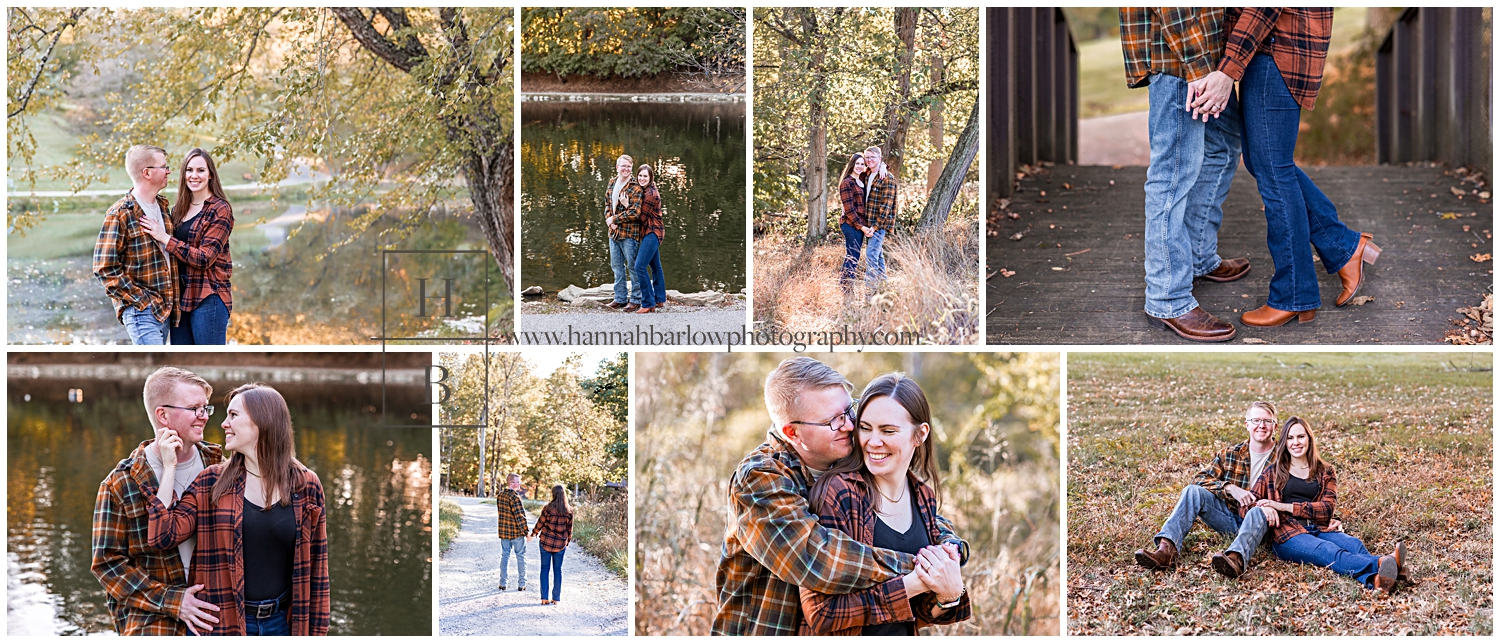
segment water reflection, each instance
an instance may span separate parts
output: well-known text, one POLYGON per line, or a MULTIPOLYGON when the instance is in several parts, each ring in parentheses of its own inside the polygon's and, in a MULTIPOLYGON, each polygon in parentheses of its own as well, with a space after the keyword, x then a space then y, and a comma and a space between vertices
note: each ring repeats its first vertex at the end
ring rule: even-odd
MULTIPOLYGON (((322 479, 326 495, 332 595, 331 635, 428 635, 431 631, 431 431, 426 429, 384 429, 377 410, 378 386, 373 400, 312 387, 305 391, 283 385, 296 427, 297 456, 322 479)), ((139 387, 86 386, 86 403, 72 405, 65 400, 66 382, 11 378, 9 384, 7 437, 8 459, 8 633, 50 635, 113 632, 102 588, 90 571, 91 520, 98 482, 151 431, 141 406, 139 387)), ((205 439, 222 445, 222 409, 210 421, 205 439)))
POLYGON ((737 292, 745 286, 745 132, 743 103, 647 103, 593 102, 527 102, 522 104, 522 270, 524 286, 538 285, 551 292, 573 284, 587 287, 612 282, 604 210, 617 156, 630 153, 637 166, 647 162, 658 170, 666 231, 661 248, 667 287, 689 292, 707 288, 737 292))

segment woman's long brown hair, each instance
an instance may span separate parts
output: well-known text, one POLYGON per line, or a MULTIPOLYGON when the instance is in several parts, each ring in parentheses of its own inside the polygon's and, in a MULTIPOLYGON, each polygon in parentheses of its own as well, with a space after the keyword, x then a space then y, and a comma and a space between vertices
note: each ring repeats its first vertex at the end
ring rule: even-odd
POLYGON ((1309 480, 1316 478, 1321 474, 1322 467, 1326 465, 1318 455, 1317 442, 1309 424, 1300 418, 1295 416, 1287 419, 1282 428, 1279 440, 1273 452, 1273 459, 1271 465, 1273 476, 1272 482, 1279 495, 1284 489, 1290 476, 1290 469, 1292 457, 1287 448, 1287 439, 1290 429, 1294 425, 1299 425, 1303 427, 1308 437, 1308 448, 1306 452, 1306 458, 1309 464, 1309 480))
POLYGON ((930 406, 919 384, 899 371, 880 376, 870 382, 861 394, 856 413, 854 434, 851 438, 851 453, 836 461, 814 484, 810 492, 810 505, 814 513, 823 513, 822 498, 829 482, 840 473, 858 472, 871 491, 875 489, 874 476, 864 466, 864 453, 858 437, 859 423, 864 411, 871 402, 882 397, 890 397, 904 408, 913 421, 914 430, 924 423, 929 425, 928 438, 918 444, 907 469, 929 486, 940 501, 940 478, 930 429, 931 425, 930 406))
POLYGON ((546 505, 546 509, 562 515, 571 516, 572 512, 568 502, 565 488, 561 485, 554 485, 552 488, 552 500, 546 505))
MULTIPOLYGON (((289 409, 282 395, 274 389, 261 383, 251 383, 234 389, 225 396, 225 407, 238 396, 243 396, 246 414, 258 429, 256 450, 266 497, 280 497, 279 506, 289 506, 294 477, 302 465, 296 460, 292 424, 289 409)), ((228 461, 212 489, 211 500, 215 503, 224 495, 231 491, 246 473, 245 457, 236 452, 228 461)), ((271 509, 268 502, 263 510, 271 509)))
MULTIPOLYGON (((863 158, 863 154, 854 154, 847 163, 839 178, 839 185, 842 185, 843 180, 849 176, 853 171, 856 161, 863 158)), ((866 174, 869 174, 869 169, 867 167, 866 174)))
POLYGON ((170 214, 171 220, 174 228, 182 222, 192 205, 193 195, 186 183, 186 172, 189 162, 194 158, 200 156, 204 159, 209 173, 208 188, 211 194, 220 199, 225 199, 225 195, 221 185, 215 162, 206 150, 199 148, 194 148, 187 153, 182 163, 179 174, 179 182, 176 200, 170 214))

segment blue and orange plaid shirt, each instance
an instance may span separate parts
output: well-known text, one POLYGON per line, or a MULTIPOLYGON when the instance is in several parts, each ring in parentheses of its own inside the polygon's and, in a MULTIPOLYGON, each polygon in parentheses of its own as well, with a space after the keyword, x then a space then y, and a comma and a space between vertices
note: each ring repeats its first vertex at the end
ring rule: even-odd
POLYGON ((1289 92, 1303 109, 1313 110, 1320 87, 1331 36, 1333 8, 1275 8, 1227 8, 1224 23, 1229 31, 1223 59, 1217 68, 1237 81, 1241 80, 1245 70, 1255 55, 1262 53, 1272 55, 1289 92))
MULTIPOLYGON (((121 635, 179 636, 188 634, 186 626, 176 617, 189 582, 177 548, 156 548, 149 541, 148 506, 159 490, 158 481, 145 456, 145 450, 154 440, 144 441, 101 482, 96 498, 92 526, 92 553, 91 570, 105 590, 107 607, 113 619, 116 632, 121 635)), ((204 465, 210 466, 222 462, 222 449, 217 445, 201 442, 196 446, 204 465)))
MULTIPOLYGON (((169 510, 152 493, 148 503, 150 545, 160 549, 171 549, 190 536, 198 536, 191 566, 191 582, 206 586, 195 597, 221 608, 211 634, 238 636, 245 635, 243 532, 245 476, 241 474, 229 491, 216 502, 212 501, 212 489, 226 466, 222 463, 205 468, 169 510)), ((327 635, 331 611, 324 491, 316 474, 293 461, 291 504, 296 523, 293 551, 291 600, 289 612, 291 636, 327 635)))
POLYGON ((865 199, 864 188, 860 183, 857 177, 851 174, 843 179, 839 187, 839 193, 842 210, 840 223, 857 228, 868 226, 865 215, 865 199))
POLYGON ((656 234, 659 243, 664 237, 664 224, 660 193, 654 181, 642 191, 641 203, 639 213, 644 227, 643 238, 645 234, 656 234))
POLYGON ((1159 73, 1193 81, 1199 80, 1215 70, 1224 52, 1224 8, 1165 7, 1160 8, 1121 7, 1119 11, 1120 33, 1127 85, 1136 88, 1148 85, 1151 73, 1159 73))
POLYGON ((870 227, 879 230, 892 231, 896 228, 897 210, 897 181, 884 167, 883 162, 881 168, 873 174, 865 204, 865 213, 870 227))
MULTIPOLYGON (((107 211, 95 245, 92 265, 94 274, 103 285, 115 308, 118 320, 123 324, 123 314, 126 307, 143 310, 154 306, 154 315, 158 322, 177 317, 178 283, 175 263, 163 250, 160 244, 148 234, 138 221, 145 215, 132 192, 128 192, 107 211)), ((165 231, 170 235, 173 228, 169 215, 170 209, 164 196, 157 195, 156 200, 163 217, 165 231)))
POLYGON ((1220 453, 1203 469, 1194 476, 1194 483, 1204 487, 1210 491, 1232 510, 1238 510, 1238 503, 1224 488, 1230 484, 1249 490, 1251 467, 1250 449, 1246 441, 1229 447, 1220 453))
MULTIPOLYGON (((1284 543, 1291 538, 1308 532, 1303 523, 1311 523, 1325 530, 1333 518, 1337 501, 1337 482, 1334 468, 1324 462, 1315 478, 1320 488, 1318 497, 1312 502, 1291 502, 1292 512, 1279 512, 1278 526, 1271 528, 1271 534, 1278 545, 1284 543)), ((1274 485, 1275 467, 1268 463, 1254 485, 1249 491, 1257 497, 1283 503, 1283 489, 1274 485)), ((1241 507, 1238 512, 1242 518, 1251 510, 1258 510, 1253 507, 1241 507)))
MULTIPOLYGON (((923 593, 914 601, 907 595, 903 577, 897 577, 864 590, 843 594, 825 594, 801 588, 801 606, 805 619, 799 635, 861 635, 862 626, 915 621, 918 629, 929 625, 958 623, 971 617, 971 605, 967 591, 961 596, 959 604, 934 619, 930 615, 939 602, 932 592, 923 593)), ((838 530, 873 548, 877 518, 871 491, 859 473, 843 473, 830 480, 823 492, 819 522, 825 527, 838 530)), ((937 514, 936 497, 930 486, 908 473, 908 480, 917 504, 918 515, 913 517, 926 529, 928 543, 940 543, 954 538, 951 523, 937 514)), ((961 562, 967 562, 967 544, 960 541, 961 562)))
POLYGON ((201 210, 191 221, 192 238, 189 244, 173 236, 167 242, 167 252, 179 261, 180 288, 179 309, 182 313, 192 311, 208 296, 217 294, 227 309, 232 311, 232 291, 230 283, 233 267, 228 241, 235 225, 231 207, 227 201, 216 196, 209 196, 201 210))
POLYGON ((912 571, 915 559, 910 554, 870 547, 845 533, 824 527, 810 510, 806 499, 813 478, 791 445, 772 430, 766 441, 740 462, 729 484, 729 526, 716 575, 719 609, 711 629, 714 635, 794 635, 802 628, 801 588, 829 594, 846 594, 875 587, 912 571))
POLYGON ((527 534, 527 522, 519 494, 509 488, 505 488, 496 496, 498 517, 498 537, 502 540, 511 540, 519 538, 524 538, 527 534))
POLYGON ((572 537, 573 515, 559 510, 554 510, 549 502, 543 509, 532 531, 532 536, 539 536, 539 544, 542 549, 554 553, 564 551, 572 537))

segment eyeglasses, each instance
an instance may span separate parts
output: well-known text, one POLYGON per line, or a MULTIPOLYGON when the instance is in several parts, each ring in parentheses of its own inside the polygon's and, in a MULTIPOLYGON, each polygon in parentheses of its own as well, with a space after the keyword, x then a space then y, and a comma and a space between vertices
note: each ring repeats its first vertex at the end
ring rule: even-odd
POLYGON ((857 399, 851 401, 850 405, 845 409, 825 422, 817 422, 795 421, 787 422, 790 424, 797 424, 813 426, 820 426, 828 428, 833 431, 838 431, 853 425, 854 421, 856 407, 858 403, 857 399))
POLYGON ((1259 426, 1274 426, 1277 422, 1273 419, 1247 418, 1246 423, 1250 425, 1259 426))
MULTIPOLYGON (((170 165, 164 165, 162 166, 146 166, 142 169, 161 169, 165 172, 170 173, 171 169, 172 169, 170 165)), ((173 407, 176 408, 182 408, 180 407, 173 407)))
POLYGON ((212 415, 215 409, 214 405, 207 405, 196 407, 183 407, 163 404, 162 407, 193 411, 197 416, 208 417, 212 415))

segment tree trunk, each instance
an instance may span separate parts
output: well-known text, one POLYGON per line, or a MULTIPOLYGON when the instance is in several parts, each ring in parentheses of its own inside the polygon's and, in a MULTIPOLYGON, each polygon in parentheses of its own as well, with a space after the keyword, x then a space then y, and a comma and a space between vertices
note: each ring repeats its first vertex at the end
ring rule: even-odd
MULTIPOLYGON (((492 257, 498 266, 504 282, 506 297, 511 293, 514 279, 513 256, 514 207, 512 135, 506 135, 493 146, 475 146, 465 159, 464 173, 478 221, 484 234, 492 257)), ((481 136, 476 131, 469 136, 481 136)), ((490 135, 500 134, 497 129, 490 135)))
POLYGON ((887 137, 883 158, 890 172, 899 180, 904 162, 906 136, 910 121, 910 115, 903 105, 909 100, 911 92, 911 78, 915 49, 915 40, 918 12, 917 8, 894 8, 894 29, 900 44, 897 57, 897 67, 894 74, 897 81, 897 97, 885 110, 887 137))
MULTIPOLYGON (((930 123, 929 135, 932 145, 932 149, 940 153, 943 146, 945 100, 939 96, 931 106, 929 115, 930 123)), ((940 54, 934 54, 932 58, 931 85, 936 88, 943 83, 945 74, 944 59, 940 54)), ((927 189, 929 193, 933 191, 940 176, 942 168, 941 161, 935 157, 929 164, 928 173, 927 189)))
POLYGON ((804 187, 807 195, 808 243, 813 243, 825 237, 828 231, 827 176, 827 158, 826 101, 827 81, 823 67, 826 56, 826 46, 813 9, 800 7, 800 21, 804 37, 811 51, 810 75, 812 79, 812 87, 809 96, 809 116, 808 120, 809 148, 804 173, 804 187))
POLYGON ((963 184, 965 177, 977 154, 979 134, 979 101, 977 96, 973 108, 937 183, 924 209, 918 224, 918 231, 945 226, 951 208, 963 184))

